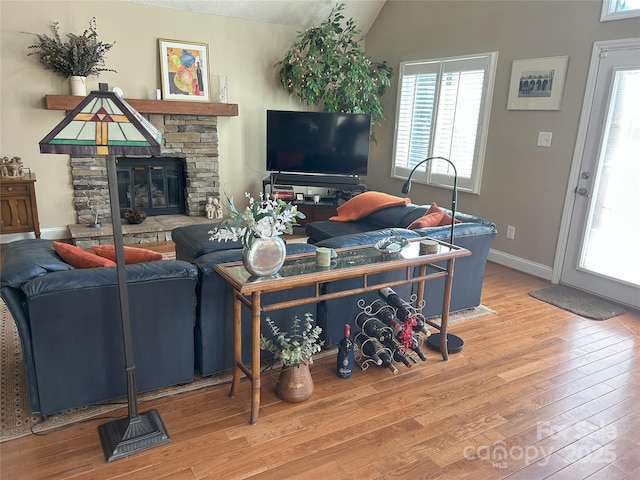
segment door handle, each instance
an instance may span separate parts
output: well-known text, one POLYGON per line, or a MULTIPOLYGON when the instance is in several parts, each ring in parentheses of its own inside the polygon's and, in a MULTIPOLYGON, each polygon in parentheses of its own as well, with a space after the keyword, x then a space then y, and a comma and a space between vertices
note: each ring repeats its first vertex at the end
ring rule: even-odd
POLYGON ((580 188, 576 188, 575 191, 576 194, 587 198, 591 196, 586 188, 582 187, 580 188))

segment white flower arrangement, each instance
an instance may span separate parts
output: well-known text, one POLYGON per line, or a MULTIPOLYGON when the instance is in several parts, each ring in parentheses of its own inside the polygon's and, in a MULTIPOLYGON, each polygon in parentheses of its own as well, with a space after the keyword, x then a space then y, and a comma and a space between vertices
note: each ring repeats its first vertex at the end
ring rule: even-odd
POLYGON ((304 219, 305 215, 297 210, 297 206, 285 202, 276 198, 266 198, 260 193, 260 201, 255 201, 250 193, 245 193, 245 197, 249 199, 249 204, 242 212, 238 211, 232 198, 227 197, 229 205, 229 213, 218 225, 215 229, 208 232, 212 241, 236 241, 241 240, 246 249, 251 247, 254 237, 266 239, 284 234, 293 234, 293 226, 297 224, 297 218, 304 219))

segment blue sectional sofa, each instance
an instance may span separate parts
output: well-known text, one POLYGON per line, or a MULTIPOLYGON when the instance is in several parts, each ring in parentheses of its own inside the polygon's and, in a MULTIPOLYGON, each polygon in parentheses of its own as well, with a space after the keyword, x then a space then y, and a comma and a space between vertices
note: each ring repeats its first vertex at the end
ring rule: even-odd
MULTIPOLYGON (((9 243, 4 247, 0 286, 0 293, 15 321, 21 342, 31 411, 47 416, 68 409, 111 400, 127 394, 122 331, 119 313, 119 297, 116 267, 76 269, 59 258, 50 240, 30 239, 9 243)), ((126 265, 136 370, 137 389, 141 392, 194 381, 194 347, 193 336, 195 315, 197 270, 192 264, 180 261, 163 260, 126 265)))

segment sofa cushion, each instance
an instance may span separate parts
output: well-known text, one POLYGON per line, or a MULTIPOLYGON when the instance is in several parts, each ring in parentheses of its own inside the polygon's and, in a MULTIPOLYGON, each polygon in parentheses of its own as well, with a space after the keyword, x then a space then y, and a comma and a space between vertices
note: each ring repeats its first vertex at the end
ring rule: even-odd
MULTIPOLYGON (((161 260, 164 258, 162 254, 158 252, 156 252, 142 248, 124 246, 124 254, 125 264, 130 264, 161 260)), ((115 262, 116 258, 115 245, 97 245, 91 247, 91 248, 95 254, 115 262)))
POLYGON ((402 198, 381 192, 373 191, 368 191, 360 194, 350 199, 342 205, 337 208, 337 216, 330 217, 329 221, 346 222, 358 220, 368 216, 374 212, 383 209, 394 206, 406 205, 410 202, 410 198, 402 198))
POLYGON ((345 235, 356 234, 378 229, 381 228, 364 221, 350 222, 334 222, 325 220, 323 221, 317 221, 308 223, 305 227, 306 232, 309 238, 308 243, 314 243, 332 237, 345 235))
POLYGON ((79 269, 116 266, 115 262, 103 257, 93 254, 73 245, 54 241, 53 244, 55 250, 65 262, 79 269))
POLYGON ((419 228, 424 228, 429 227, 438 226, 444 217, 445 213, 441 211, 436 212, 428 213, 412 222, 407 228, 413 230, 419 228))
POLYGON ((176 250, 176 258, 179 260, 191 261, 205 254, 214 252, 219 250, 242 249, 243 246, 241 241, 220 241, 210 240, 211 234, 208 233, 216 227, 215 223, 209 224, 202 224, 179 227, 172 230, 171 234, 176 250))
POLYGON ((397 236, 409 239, 412 238, 417 238, 421 236, 419 233, 406 229, 398 228, 388 228, 377 230, 360 232, 360 233, 332 237, 324 239, 316 244, 317 247, 344 248, 365 245, 372 245, 385 238, 392 236, 397 236))
POLYGON ((11 242, 5 246, 0 273, 0 286, 18 287, 29 280, 36 277, 52 272, 70 270, 74 267, 64 262, 54 249, 51 240, 41 239, 28 239, 11 242))
POLYGON ((378 228, 397 227, 406 228, 411 222, 425 213, 427 209, 411 203, 405 205, 388 207, 374 212, 360 221, 364 221, 378 228))
MULTIPOLYGON (((427 216, 432 213, 437 213, 442 212, 443 216, 441 220, 437 225, 442 226, 451 225, 452 219, 451 215, 445 212, 434 202, 431 206, 427 212, 427 216)), ((455 223, 458 224, 463 222, 456 218, 455 223)), ((418 228, 420 227, 415 227, 418 228)))

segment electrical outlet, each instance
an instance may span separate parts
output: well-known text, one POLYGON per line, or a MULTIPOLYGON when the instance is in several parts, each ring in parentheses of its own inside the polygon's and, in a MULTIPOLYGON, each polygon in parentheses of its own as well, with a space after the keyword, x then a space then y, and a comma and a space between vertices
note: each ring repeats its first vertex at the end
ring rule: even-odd
POLYGON ((508 226, 507 229, 507 234, 506 232, 507 239, 509 239, 513 240, 515 237, 515 226, 508 226))

